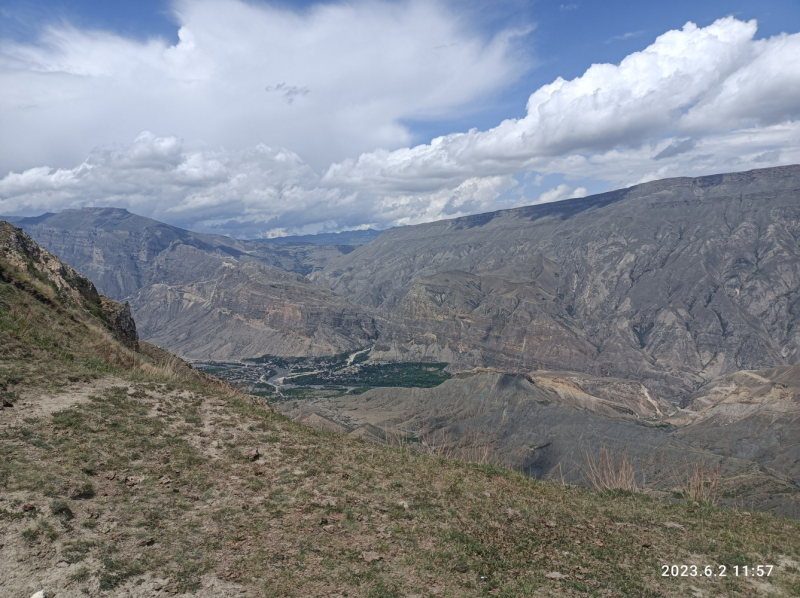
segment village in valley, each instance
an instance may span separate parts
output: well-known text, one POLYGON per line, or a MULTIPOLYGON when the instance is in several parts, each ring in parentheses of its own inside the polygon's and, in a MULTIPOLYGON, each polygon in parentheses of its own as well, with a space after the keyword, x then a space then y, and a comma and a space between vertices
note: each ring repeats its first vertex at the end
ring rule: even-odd
POLYGON ((210 361, 195 362, 193 366, 202 372, 219 377, 247 393, 263 397, 270 401, 293 400, 316 397, 319 393, 314 391, 333 391, 338 395, 346 393, 359 394, 376 387, 431 387, 439 385, 451 376, 443 370, 450 364, 444 363, 377 363, 368 361, 370 347, 326 357, 286 357, 269 355, 232 362, 210 361))

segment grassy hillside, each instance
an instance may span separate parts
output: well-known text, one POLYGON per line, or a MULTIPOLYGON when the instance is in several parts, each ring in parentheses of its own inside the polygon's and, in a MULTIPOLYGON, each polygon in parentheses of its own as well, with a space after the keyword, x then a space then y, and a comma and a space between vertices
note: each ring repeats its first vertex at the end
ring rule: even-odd
POLYGON ((33 387, 59 388, 70 382, 89 381, 114 371, 133 367, 134 354, 114 337, 109 313, 104 308, 104 302, 90 281, 39 248, 22 232, 0 221, 0 393, 5 393, 6 402, 12 400, 10 388, 33 387))
POLYGON ((39 571, 44 588, 76 595, 125 588, 137 595, 152 595, 156 588, 213 595, 241 587, 246 595, 287 596, 483 596, 573 595, 620 596, 687 596, 693 586, 709 595, 748 595, 757 585, 779 596, 799 596, 800 523, 764 515, 685 502, 671 506, 641 495, 619 491, 599 493, 584 488, 537 482, 509 470, 439 459, 413 451, 369 445, 357 439, 315 431, 290 422, 248 399, 199 386, 161 382, 133 376, 83 388, 86 398, 50 414, 18 420, 3 429, 0 457, 1 514, 4 559, 0 571, 5 596, 29 596, 31 571, 39 571), (775 565, 771 578, 675 579, 660 577, 662 564, 747 566, 775 565), (564 579, 548 579, 551 572, 570 576, 564 579))
POLYGON ((1 368, 8 404, 0 413, 0 596, 27 598, 40 589, 52 596, 146 596, 193 593, 199 596, 675 596, 800 595, 800 523, 761 514, 719 509, 704 503, 666 504, 639 494, 619 491, 597 492, 578 487, 537 482, 511 470, 433 457, 416 451, 368 444, 359 439, 305 428, 275 413, 259 399, 247 397, 154 353, 136 357, 115 340, 98 319, 75 303, 34 299, 50 285, 17 269, 18 283, 0 280, 1 368), (727 566, 727 578, 661 577, 661 565, 727 566), (733 567, 773 565, 769 578, 733 576, 733 567))

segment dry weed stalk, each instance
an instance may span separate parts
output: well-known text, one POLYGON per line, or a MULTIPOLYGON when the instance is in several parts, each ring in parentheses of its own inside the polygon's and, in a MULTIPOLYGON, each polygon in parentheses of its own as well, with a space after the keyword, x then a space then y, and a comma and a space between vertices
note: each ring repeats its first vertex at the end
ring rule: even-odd
POLYGON ((491 450, 489 446, 481 443, 479 435, 476 431, 468 430, 462 435, 457 438, 442 430, 437 430, 423 434, 419 442, 415 439, 409 437, 408 432, 384 427, 384 438, 387 445, 397 448, 420 450, 429 455, 466 462, 482 464, 499 464, 499 460, 491 456, 491 450))
POLYGON ((688 500, 699 502, 704 502, 714 505, 718 505, 718 499, 719 465, 712 471, 707 472, 705 464, 701 466, 696 463, 687 463, 686 478, 686 482, 683 493, 688 500))
POLYGON ((153 364, 142 362, 138 364, 138 370, 148 375, 152 375, 167 379, 180 380, 186 378, 185 374, 181 370, 181 366, 185 364, 181 359, 176 356, 171 356, 161 361, 153 364))
POLYGON ((398 448, 405 448, 408 446, 409 440, 408 432, 404 430, 394 429, 384 426, 384 439, 387 446, 398 448))
POLYGON ((586 476, 594 487, 599 490, 621 489, 636 492, 640 490, 635 478, 633 459, 628 457, 627 448, 622 449, 617 457, 614 451, 602 445, 597 458, 591 451, 583 452, 584 468, 586 476))
POLYGON ((441 430, 426 433, 422 438, 421 449, 429 455, 468 462, 481 464, 498 463, 498 459, 490 457, 491 450, 489 446, 480 442, 480 437, 477 431, 468 430, 457 439, 441 430))

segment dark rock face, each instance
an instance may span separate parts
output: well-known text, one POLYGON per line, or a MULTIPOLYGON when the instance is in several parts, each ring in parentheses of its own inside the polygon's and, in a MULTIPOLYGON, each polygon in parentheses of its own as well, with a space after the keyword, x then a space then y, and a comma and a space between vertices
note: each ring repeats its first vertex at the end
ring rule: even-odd
POLYGON ((130 305, 127 301, 123 304, 116 302, 101 295, 101 306, 110 324, 111 329, 117 339, 125 346, 135 351, 139 351, 139 339, 135 323, 131 313, 130 305))
POLYGON ((800 165, 707 177, 668 179, 596 196, 390 230, 373 242, 331 262, 310 278, 367 307, 375 308, 386 320, 373 356, 412 361, 425 357, 453 360, 453 369, 478 365, 495 365, 520 371, 542 366, 641 380, 665 396, 685 397, 711 379, 734 371, 799 363, 800 331, 797 307, 800 297, 800 165))
POLYGON ((362 347, 377 336, 372 317, 362 308, 320 286, 310 284, 302 275, 320 267, 328 260, 354 249, 348 246, 287 246, 266 242, 239 241, 221 236, 197 234, 113 208, 86 208, 19 221, 37 241, 92 278, 102 290, 115 299, 128 300, 142 337, 188 358, 229 359, 260 356, 265 353, 284 355, 327 355, 362 347))

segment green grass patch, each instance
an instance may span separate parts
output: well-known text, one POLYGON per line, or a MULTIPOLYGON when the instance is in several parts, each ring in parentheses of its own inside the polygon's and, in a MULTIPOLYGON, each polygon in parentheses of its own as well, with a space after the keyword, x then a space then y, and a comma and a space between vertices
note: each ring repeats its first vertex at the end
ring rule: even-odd
POLYGON ((294 377, 290 380, 292 384, 303 385, 316 385, 333 383, 345 386, 398 387, 435 387, 450 378, 449 374, 443 371, 449 364, 445 363, 397 363, 393 364, 372 364, 362 365, 359 372, 352 374, 333 372, 294 377))

